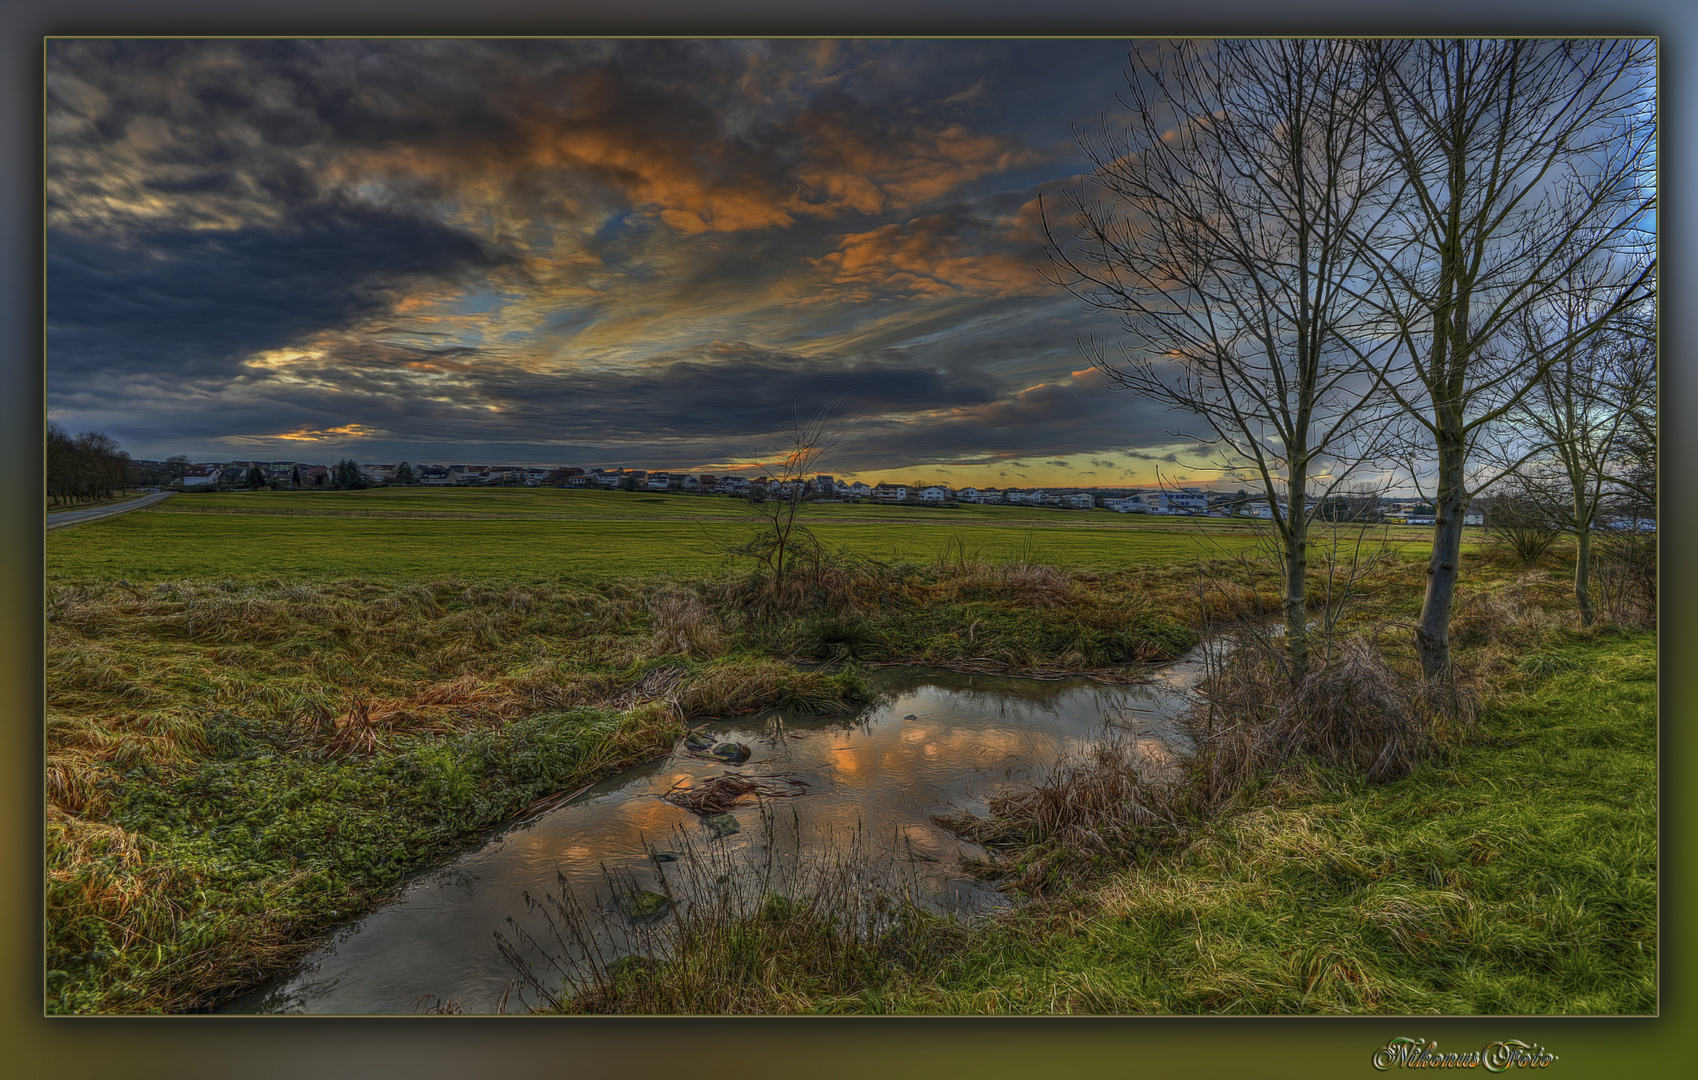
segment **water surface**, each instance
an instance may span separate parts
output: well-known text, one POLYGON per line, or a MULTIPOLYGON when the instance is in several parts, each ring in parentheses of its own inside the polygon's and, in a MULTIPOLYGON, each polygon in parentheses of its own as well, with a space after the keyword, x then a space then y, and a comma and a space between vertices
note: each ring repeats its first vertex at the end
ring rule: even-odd
POLYGON ((882 851, 886 865, 899 865, 936 907, 980 910, 1006 901, 965 874, 959 860, 984 853, 933 823, 936 814, 983 813, 995 795, 1042 778, 1061 758, 1084 754, 1104 738, 1134 738, 1158 755, 1178 738, 1172 722, 1202 670, 1199 655, 1150 670, 1148 684, 1112 685, 1084 679, 1040 680, 890 667, 871 673, 877 700, 853 718, 806 719, 773 712, 713 723, 702 730, 719 740, 745 743, 752 751, 749 762, 732 767, 677 747, 664 759, 612 776, 555 810, 505 828, 480 847, 410 879, 395 901, 329 934, 295 972, 226 1006, 226 1012, 349 1014, 411 1013, 427 1002, 452 1002, 468 1014, 518 1009, 514 968, 497 947, 496 932, 515 937, 509 918, 541 937, 545 926, 524 899, 564 891, 613 930, 612 950, 624 950, 616 897, 624 888, 674 886, 711 860, 715 868, 803 858, 808 847, 852 840, 863 851, 882 851), (726 773, 800 780, 803 797, 768 800, 766 822, 755 804, 733 810, 741 831, 721 836, 703 818, 661 799, 668 790, 726 773), (656 863, 656 851, 677 852, 678 862, 656 863))

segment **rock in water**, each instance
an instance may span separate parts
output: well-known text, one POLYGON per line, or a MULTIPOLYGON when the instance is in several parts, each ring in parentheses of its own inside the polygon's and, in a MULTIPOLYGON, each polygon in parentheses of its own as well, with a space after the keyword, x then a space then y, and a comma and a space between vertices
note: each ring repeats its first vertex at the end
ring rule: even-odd
POLYGON ((735 816, 729 813, 719 813, 706 817, 704 820, 716 838, 727 836, 740 832, 740 824, 735 816))
POLYGON ((721 743, 713 747, 711 755, 729 764, 740 764, 748 760, 751 754, 750 748, 746 745, 738 743, 721 743))
POLYGON ((660 863, 668 863, 677 861, 682 857, 679 852, 668 850, 652 852, 652 857, 655 862, 660 863))
POLYGON ((714 739, 710 736, 700 732, 691 732, 683 739, 683 745, 689 750, 696 752, 705 752, 714 746, 714 739))
POLYGON ((652 918, 665 912, 670 906, 670 901, 662 894, 649 890, 632 890, 625 896, 625 907, 629 916, 634 919, 652 918))

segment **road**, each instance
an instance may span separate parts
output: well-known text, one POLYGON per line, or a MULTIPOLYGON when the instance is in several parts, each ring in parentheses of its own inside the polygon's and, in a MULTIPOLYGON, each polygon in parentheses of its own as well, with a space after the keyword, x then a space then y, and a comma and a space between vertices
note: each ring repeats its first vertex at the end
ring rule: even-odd
POLYGON ((158 492, 120 503, 74 510, 61 511, 47 515, 46 529, 50 530, 117 515, 154 504, 171 496, 175 492, 158 492))

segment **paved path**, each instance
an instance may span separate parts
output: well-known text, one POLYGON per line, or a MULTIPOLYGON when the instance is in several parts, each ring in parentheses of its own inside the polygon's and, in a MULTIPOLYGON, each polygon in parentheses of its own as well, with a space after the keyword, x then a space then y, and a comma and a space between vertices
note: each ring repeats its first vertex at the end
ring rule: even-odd
POLYGON ((117 515, 151 505, 171 496, 175 492, 158 492, 116 504, 56 512, 46 515, 46 529, 50 530, 117 515))

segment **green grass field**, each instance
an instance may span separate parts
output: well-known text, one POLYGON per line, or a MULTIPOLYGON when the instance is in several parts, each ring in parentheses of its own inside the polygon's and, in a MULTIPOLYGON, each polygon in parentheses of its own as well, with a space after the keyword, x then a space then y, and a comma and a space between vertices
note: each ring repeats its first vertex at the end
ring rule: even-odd
MULTIPOLYGON (((45 567, 49 581, 420 579, 535 581, 564 575, 599 580, 712 574, 725 560, 716 548, 747 529, 748 516, 733 499, 551 489, 442 490, 393 488, 321 493, 270 492, 180 495, 154 507, 50 534, 45 567)), ((1254 528, 1243 522, 1007 507, 912 508, 866 504, 823 504, 806 508, 803 520, 827 544, 885 562, 929 563, 940 558, 1021 559, 1069 568, 1113 570, 1184 563, 1234 553, 1255 541, 1254 528)), ((1425 545, 1429 530, 1393 528, 1384 533, 1416 555, 1425 545)))

